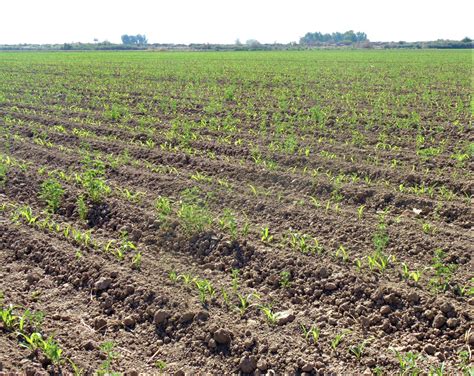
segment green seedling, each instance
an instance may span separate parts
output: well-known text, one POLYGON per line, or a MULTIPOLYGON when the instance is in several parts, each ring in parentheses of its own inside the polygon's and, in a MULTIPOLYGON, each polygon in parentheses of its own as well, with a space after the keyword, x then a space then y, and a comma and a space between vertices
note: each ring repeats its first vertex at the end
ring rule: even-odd
POLYGON ((276 324, 277 318, 277 316, 270 306, 259 306, 260 309, 264 314, 267 319, 268 322, 272 325, 276 324))
POLYGON ((260 232, 261 240, 262 242, 267 244, 272 242, 273 238, 273 237, 270 233, 270 231, 268 227, 263 227, 260 232))
POLYGON ((291 273, 287 271, 282 271, 280 274, 280 286, 284 288, 288 288, 290 285, 290 283, 291 273))
POLYGON ((309 342, 312 340, 313 344, 317 344, 319 340, 320 334, 320 329, 316 327, 312 326, 313 327, 307 328, 305 325, 301 324, 301 330, 302 328, 304 338, 309 342))
POLYGON ((360 360, 365 352, 366 345, 368 344, 369 340, 364 340, 364 341, 356 345, 349 347, 349 352, 352 354, 360 361, 360 360))
POLYGON ((234 292, 234 294, 238 292, 237 291, 239 286, 239 276, 240 270, 238 269, 232 269, 231 273, 232 279, 232 288, 234 292))
POLYGON ((97 371, 97 376, 107 376, 116 375, 111 368, 112 362, 119 357, 118 353, 114 351, 115 343, 110 341, 106 341, 100 345, 100 350, 106 357, 106 358, 97 371))
POLYGON ((162 221, 166 221, 169 216, 172 212, 172 209, 171 202, 168 197, 160 196, 156 199, 155 203, 155 207, 158 213, 158 218, 162 221))
POLYGON ((55 179, 51 178, 43 182, 41 186, 40 197, 43 201, 45 201, 49 210, 54 213, 59 209, 62 198, 65 192, 61 184, 55 179))
POLYGON ((330 344, 334 351, 336 351, 337 348, 340 344, 345 336, 349 333, 350 333, 350 330, 345 330, 341 332, 335 335, 336 336, 332 339, 330 344))
POLYGON ((201 279, 193 279, 194 283, 199 293, 199 299, 204 306, 207 302, 209 296, 211 298, 215 296, 215 292, 214 288, 210 282, 209 280, 205 279, 199 280, 201 279))
POLYGON ((260 296, 259 295, 255 293, 251 293, 247 295, 242 295, 244 294, 237 293, 238 302, 238 306, 237 307, 241 315, 243 316, 249 308, 256 304, 251 304, 251 300, 255 299, 259 300, 260 296))
POLYGON ((347 262, 349 259, 348 251, 347 251, 343 245, 340 245, 338 249, 336 250, 335 254, 336 258, 338 258, 342 259, 343 262, 347 262))
POLYGON ((435 250, 435 255, 432 262, 432 267, 435 272, 435 277, 431 278, 429 283, 432 288, 437 292, 444 292, 449 288, 449 284, 456 268, 456 264, 449 264, 445 263, 446 256, 444 251, 440 249, 435 250))
POLYGON ((11 305, 7 306, 9 307, 2 307, 0 311, 0 319, 2 322, 5 328, 12 330, 15 326, 17 324, 18 318, 15 314, 14 316, 14 311, 15 307, 11 305))
POLYGON ((417 375, 421 372, 417 364, 418 360, 420 360, 423 358, 419 354, 412 352, 402 353, 397 350, 392 348, 391 350, 393 351, 399 363, 399 367, 402 375, 417 375))

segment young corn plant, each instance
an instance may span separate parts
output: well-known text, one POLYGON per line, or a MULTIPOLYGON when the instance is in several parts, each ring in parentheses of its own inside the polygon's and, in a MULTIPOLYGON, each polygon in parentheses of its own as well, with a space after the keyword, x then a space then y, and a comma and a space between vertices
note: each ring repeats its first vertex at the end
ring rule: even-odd
POLYGON ((250 307, 256 305, 252 303, 250 302, 255 299, 259 300, 260 296, 259 295, 255 293, 251 293, 247 295, 242 295, 244 294, 237 293, 238 303, 237 308, 242 316, 245 314, 250 307))
POLYGON ((278 317, 274 311, 272 310, 271 306, 264 306, 263 305, 259 306, 260 309, 264 314, 268 322, 272 325, 276 324, 278 317))
POLYGON ((305 325, 301 324, 301 328, 303 332, 303 335, 305 339, 308 343, 312 342, 316 345, 318 343, 320 335, 320 329, 314 326, 307 328, 305 325))
POLYGON ((336 259, 340 259, 344 262, 347 262, 349 259, 349 253, 343 245, 340 245, 338 249, 336 250, 335 255, 336 259))
POLYGON ((77 200, 76 203, 78 213, 81 220, 86 221, 87 219, 89 209, 88 208, 87 203, 83 195, 80 195, 77 200))
POLYGON ((356 358, 359 362, 360 361, 365 352, 365 349, 367 345, 369 342, 369 340, 365 340, 360 343, 349 347, 349 353, 353 354, 356 358))
POLYGON ((155 207, 157 211, 158 215, 158 218, 163 222, 167 222, 168 218, 172 212, 172 207, 170 199, 168 197, 160 196, 155 200, 155 207))
POLYGON ((228 232, 232 240, 236 240, 238 232, 237 223, 235 216, 231 210, 227 208, 225 208, 223 214, 221 217, 217 219, 218 224, 220 228, 223 232, 228 232))
POLYGON ((350 333, 350 330, 345 330, 341 332, 336 334, 333 339, 332 339, 330 344, 333 350, 336 351, 337 348, 340 344, 345 336, 349 333, 350 333))
POLYGON ((269 227, 263 227, 261 230, 260 234, 261 240, 263 243, 268 244, 272 242, 273 240, 273 235, 270 234, 270 232, 269 227))
POLYGON ((59 209, 61 202, 63 196, 65 192, 61 184, 55 179, 51 178, 43 182, 41 186, 40 197, 46 203, 49 210, 54 213, 59 209))
POLYGON ((366 206, 365 205, 361 205, 357 208, 357 212, 358 220, 361 221, 363 216, 364 212, 366 206))
POLYGON ((290 281, 291 277, 291 273, 288 271, 282 271, 280 274, 280 280, 279 282, 281 287, 283 288, 287 288, 289 287, 291 283, 290 281))
POLYGON ((198 290, 199 294, 199 299, 203 305, 207 305, 208 298, 211 298, 215 296, 215 290, 209 280, 205 279, 199 280, 201 279, 195 279, 194 282, 195 285, 198 290))

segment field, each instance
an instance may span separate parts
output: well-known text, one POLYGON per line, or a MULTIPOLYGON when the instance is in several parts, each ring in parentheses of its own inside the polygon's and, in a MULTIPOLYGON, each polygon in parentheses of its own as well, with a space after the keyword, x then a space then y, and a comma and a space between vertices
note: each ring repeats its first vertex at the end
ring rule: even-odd
POLYGON ((258 374, 472 375, 474 288, 472 253, 473 155, 471 80, 471 51, 410 51, 208 52, 0 53, 0 371, 107 375, 113 372, 168 374, 258 374))

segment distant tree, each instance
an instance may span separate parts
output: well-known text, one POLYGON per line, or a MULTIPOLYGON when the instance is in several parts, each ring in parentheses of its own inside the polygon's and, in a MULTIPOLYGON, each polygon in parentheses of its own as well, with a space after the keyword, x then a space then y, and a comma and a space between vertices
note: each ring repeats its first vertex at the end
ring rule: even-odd
POLYGON ((64 43, 62 47, 63 50, 72 50, 73 47, 72 44, 66 43, 64 43))
POLYGON ((472 41, 473 40, 468 37, 466 37, 462 39, 461 42, 466 43, 471 43, 472 41))
POLYGON ((242 44, 239 38, 236 39, 234 44, 238 46, 241 46, 242 44))
POLYGON ((246 45, 250 47, 256 47, 260 46, 260 42, 258 40, 252 39, 250 39, 246 41, 246 45))
POLYGON ((139 34, 135 35, 129 35, 125 34, 121 36, 122 43, 125 45, 146 45, 148 42, 147 37, 144 35, 139 34))
POLYGON ((300 44, 312 45, 330 43, 352 43, 363 42, 368 41, 367 34, 362 32, 354 32, 353 30, 349 30, 344 33, 336 32, 329 34, 328 33, 324 34, 320 32, 315 32, 313 33, 309 32, 304 35, 300 40, 300 44))

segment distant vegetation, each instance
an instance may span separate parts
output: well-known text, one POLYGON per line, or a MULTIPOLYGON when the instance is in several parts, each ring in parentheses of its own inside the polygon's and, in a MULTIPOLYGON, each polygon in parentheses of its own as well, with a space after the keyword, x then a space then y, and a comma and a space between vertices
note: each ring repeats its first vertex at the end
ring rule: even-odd
POLYGON ((148 43, 147 35, 131 35, 125 34, 121 36, 122 43, 118 44, 107 41, 100 42, 96 39, 91 43, 35 44, 0 45, 0 50, 141 50, 145 49, 158 50, 189 50, 222 51, 285 50, 302 50, 318 48, 330 49, 337 48, 391 49, 470 49, 474 46, 471 38, 466 37, 461 40, 448 40, 440 39, 435 41, 411 42, 402 41, 392 42, 371 42, 365 32, 356 32, 350 30, 343 33, 339 32, 330 33, 308 32, 298 42, 282 43, 262 43, 255 39, 249 39, 242 43, 238 38, 233 44, 220 44, 198 43, 185 44, 167 43, 148 43))
POLYGON ((121 40, 124 45, 147 45, 148 41, 146 36, 144 35, 139 34, 135 35, 129 35, 125 34, 121 36, 121 40))
POLYGON ((308 32, 304 37, 300 38, 300 44, 305 45, 332 44, 337 43, 345 44, 349 44, 368 41, 367 34, 363 32, 355 32, 352 30, 343 33, 337 32, 324 34, 320 32, 308 32))

